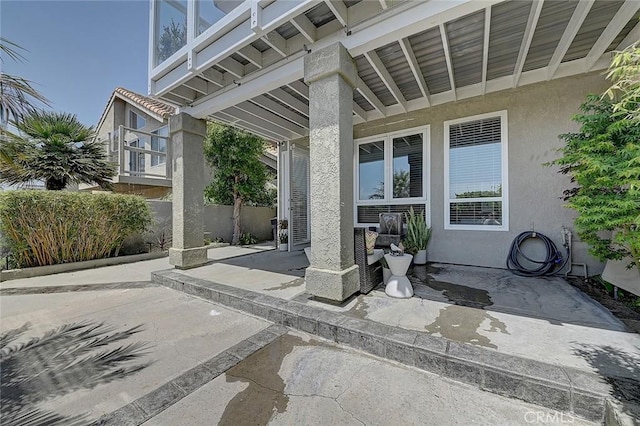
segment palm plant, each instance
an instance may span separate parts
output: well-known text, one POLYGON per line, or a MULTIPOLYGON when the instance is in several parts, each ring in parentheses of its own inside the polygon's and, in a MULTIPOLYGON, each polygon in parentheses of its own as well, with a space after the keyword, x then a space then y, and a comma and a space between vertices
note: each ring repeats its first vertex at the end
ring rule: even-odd
POLYGON ((71 183, 96 183, 107 190, 111 185, 109 181, 116 173, 116 165, 110 162, 102 144, 92 139, 94 134, 93 127, 88 127, 81 123, 74 114, 33 111, 15 125, 24 136, 9 135, 3 144, 5 150, 11 153, 11 162, 0 156, 0 182, 11 184, 18 184, 41 180, 49 190, 61 190, 71 183))
MULTIPOLYGON (((39 104, 48 105, 48 100, 35 89, 32 82, 23 78, 0 72, 0 122, 5 123, 12 119, 17 123, 26 115, 36 110, 39 104)), ((0 37, 0 52, 5 54, 15 61, 22 62, 24 58, 19 51, 22 48, 16 44, 4 38, 0 37)))

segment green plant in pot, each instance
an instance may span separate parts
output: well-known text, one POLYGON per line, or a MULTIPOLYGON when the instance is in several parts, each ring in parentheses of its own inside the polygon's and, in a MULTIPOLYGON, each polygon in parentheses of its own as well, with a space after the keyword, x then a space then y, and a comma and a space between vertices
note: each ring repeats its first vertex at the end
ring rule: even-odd
POLYGON ((414 263, 418 265, 424 265, 427 261, 427 246, 431 236, 431 228, 427 226, 424 210, 419 213, 415 213, 412 206, 407 214, 405 212, 405 216, 407 224, 407 234, 404 241, 405 251, 414 255, 414 263))

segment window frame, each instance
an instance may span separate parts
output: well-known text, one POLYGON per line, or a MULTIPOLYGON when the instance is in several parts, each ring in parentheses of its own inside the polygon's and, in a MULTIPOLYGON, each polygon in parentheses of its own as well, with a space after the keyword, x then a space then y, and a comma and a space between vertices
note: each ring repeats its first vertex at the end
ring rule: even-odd
POLYGON ((129 110, 128 123, 128 127, 131 129, 136 130, 140 130, 144 129, 147 125, 147 118, 146 118, 142 115, 136 112, 134 109, 130 108, 129 110), (134 127, 132 123, 132 114, 136 116, 136 125, 141 120, 145 124, 139 127, 134 127))
POLYGON ((168 124, 157 128, 151 131, 150 133, 155 134, 155 138, 160 142, 161 140, 164 141, 165 147, 164 145, 165 151, 162 151, 153 149, 153 142, 154 136, 150 136, 150 146, 149 150, 155 152, 161 153, 166 155, 157 155, 151 154, 151 167, 154 167, 166 165, 167 159, 167 153, 168 139, 166 139, 169 135, 169 129, 168 124), (166 128, 166 137, 155 133, 166 128), (153 164, 154 162, 154 156, 158 160, 157 164, 153 164))
POLYGON ((504 232, 509 231, 509 209, 508 148, 508 117, 507 110, 500 110, 500 111, 459 118, 457 119, 444 121, 444 215, 444 230, 464 230, 493 231, 504 232), (501 187, 502 193, 501 197, 468 198, 462 199, 454 199, 450 198, 450 129, 451 125, 491 118, 495 118, 500 117, 501 131, 501 187), (452 224, 450 214, 451 205, 456 203, 471 202, 493 202, 497 201, 502 203, 502 225, 483 225, 485 224, 471 225, 467 224, 463 225, 452 224))
POLYGON ((358 222, 358 206, 425 204, 426 225, 431 226, 430 183, 429 179, 430 173, 430 149, 431 145, 430 134, 430 125, 426 125, 380 134, 354 140, 354 225, 361 227, 377 226, 379 222, 371 223, 358 222), (422 133, 423 141, 422 150, 423 170, 422 176, 423 184, 422 197, 393 198, 393 138, 413 135, 422 133), (384 142, 384 177, 385 193, 383 199, 365 200, 360 200, 359 146, 365 144, 378 141, 384 142))

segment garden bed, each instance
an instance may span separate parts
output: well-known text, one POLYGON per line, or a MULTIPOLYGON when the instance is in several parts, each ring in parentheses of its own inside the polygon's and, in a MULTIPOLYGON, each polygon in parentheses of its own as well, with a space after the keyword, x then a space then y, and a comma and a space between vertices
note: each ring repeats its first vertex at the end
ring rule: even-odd
POLYGON ((631 330, 640 334, 640 306, 635 304, 640 298, 630 293, 621 291, 619 292, 618 301, 614 298, 603 284, 598 278, 590 278, 586 279, 579 277, 568 277, 567 280, 570 284, 577 288, 610 310, 612 314, 623 322, 631 330))

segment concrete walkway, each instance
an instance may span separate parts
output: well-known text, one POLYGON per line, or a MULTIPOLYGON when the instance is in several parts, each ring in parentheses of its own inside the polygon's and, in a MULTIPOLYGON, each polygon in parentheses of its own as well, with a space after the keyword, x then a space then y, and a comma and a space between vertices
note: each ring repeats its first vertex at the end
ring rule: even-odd
MULTIPOLYGON (((129 290, 99 290, 79 292, 1 296, 0 305, 2 334, 31 322, 31 328, 14 345, 66 324, 87 321, 106 324, 118 330, 141 324, 144 330, 124 340, 120 345, 144 342, 148 345, 140 359, 146 366, 121 378, 105 383, 91 383, 91 372, 86 371, 87 388, 77 388, 79 371, 70 379, 58 372, 47 372, 54 379, 54 385, 39 374, 18 391, 36 401, 26 408, 57 415, 67 424, 108 424, 183 425, 350 424, 359 425, 396 424, 455 425, 478 424, 491 425, 560 424, 567 421, 580 426, 592 423, 533 405, 484 392, 475 388, 341 346, 317 337, 271 325, 264 320, 163 288, 146 287, 129 290)), ((22 424, 21 420, 3 413, 3 424, 22 424)), ((71 349, 63 345, 55 348, 58 354, 71 349)), ((39 372, 41 364, 28 366, 39 372)))
MULTIPOLYGON (((277 373, 291 391, 274 389, 287 397, 286 412, 280 412, 277 405, 268 421, 289 424, 317 418, 328 407, 347 403, 320 385, 309 396, 294 385, 303 371, 312 376, 317 360, 319 372, 337 382, 344 376, 334 372, 326 365, 352 362, 376 365, 365 373, 374 380, 344 393, 360 392, 382 409, 372 419, 367 413, 373 409, 362 400, 360 408, 350 406, 330 422, 347 415, 366 424, 383 424, 383 414, 400 404, 423 417, 422 405, 412 405, 404 393, 385 399, 368 389, 378 383, 389 385, 386 374, 402 376, 397 367, 422 375, 416 387, 447 387, 434 399, 427 389, 420 394, 429 410, 444 410, 452 421, 426 421, 420 417, 406 423, 433 424, 467 424, 471 418, 482 424, 527 424, 516 419, 525 403, 505 399, 513 404, 494 410, 512 415, 485 422, 486 413, 474 417, 475 406, 459 408, 460 401, 489 398, 486 407, 503 398, 480 389, 531 401, 566 413, 574 409, 591 420, 603 414, 602 392, 613 392, 590 377, 619 377, 637 384, 640 361, 640 336, 628 332, 607 310, 559 279, 537 280, 515 278, 506 271, 441 265, 411 272, 417 297, 407 300, 389 299, 380 288, 336 306, 317 301, 305 293, 303 277, 307 261, 302 251, 289 253, 275 251, 269 245, 249 247, 225 247, 208 250, 209 264, 193 270, 158 272, 150 282, 152 272, 169 268, 167 258, 90 270, 0 283, 1 332, 32 322, 31 335, 38 335, 55 326, 85 319, 104 321, 116 327, 146 326, 135 338, 154 344, 152 364, 135 375, 111 383, 50 398, 40 406, 70 416, 81 412, 93 420, 99 417, 107 423, 126 425, 125 418, 136 419, 131 423, 170 424, 196 404, 211 397, 210 386, 219 390, 220 403, 203 414, 193 415, 193 424, 206 424, 205 415, 228 422, 247 410, 235 396, 247 397, 254 372, 224 373, 270 343, 292 348, 277 373), (281 337, 288 329, 270 327, 273 322, 311 333, 281 337), (346 353, 328 363, 318 353, 346 353), (204 301, 157 286, 163 284, 209 301, 204 301), (312 396, 320 408, 317 414, 304 401, 312 396), (281 370, 291 356, 296 359, 290 371, 281 370), (499 382, 487 381, 498 371, 499 382), (397 365, 372 354, 404 363, 397 365), (347 350, 346 345, 369 353, 347 350), (448 412, 453 406, 460 417, 448 412), (467 395, 458 401, 453 395, 467 395)), ((635 392, 620 388, 615 391, 637 399, 635 392)), ((549 414, 555 411, 532 406, 549 414)))

